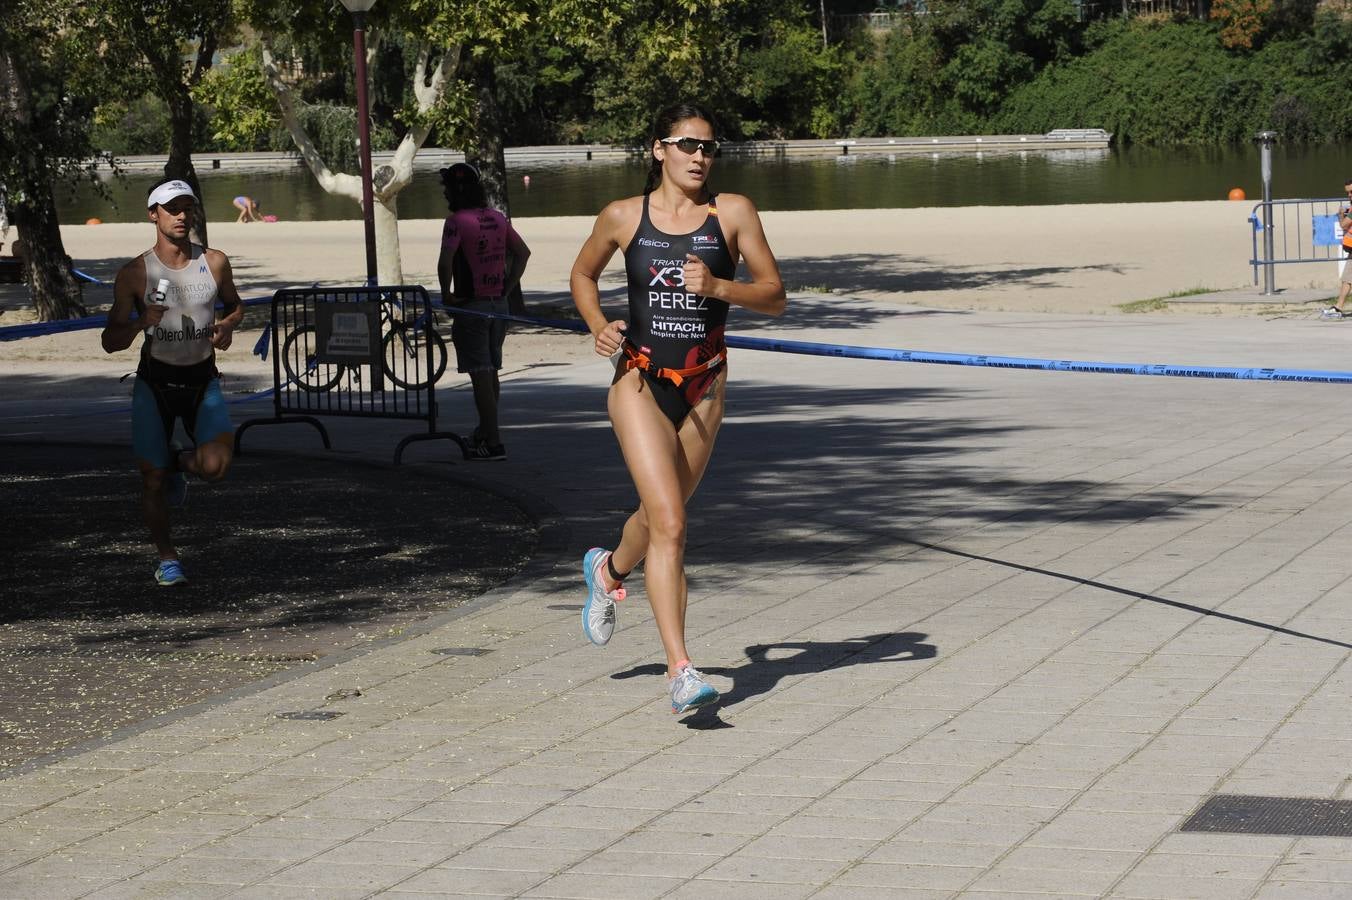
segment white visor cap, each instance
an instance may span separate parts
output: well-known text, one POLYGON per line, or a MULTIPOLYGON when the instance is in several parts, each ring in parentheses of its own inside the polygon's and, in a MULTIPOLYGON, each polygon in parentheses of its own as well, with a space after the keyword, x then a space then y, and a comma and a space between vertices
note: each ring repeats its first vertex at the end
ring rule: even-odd
POLYGON ((185 182, 181 180, 172 180, 159 185, 149 196, 147 202, 147 209, 153 208, 157 205, 164 204, 177 197, 183 196, 196 197, 191 187, 185 182))

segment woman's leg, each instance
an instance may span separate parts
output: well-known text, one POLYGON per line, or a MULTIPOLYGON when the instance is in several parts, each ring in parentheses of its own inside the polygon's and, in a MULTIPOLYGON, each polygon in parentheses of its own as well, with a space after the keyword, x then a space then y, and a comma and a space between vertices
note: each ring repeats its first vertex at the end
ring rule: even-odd
POLYGON ((640 506, 625 524, 622 538, 612 557, 617 570, 627 571, 646 557, 645 584, 668 659, 668 674, 674 674, 675 664, 688 657, 684 642, 686 587, 683 564, 686 525, 685 506, 706 469, 723 413, 722 377, 717 380, 676 433, 635 370, 611 387, 609 407, 612 422, 640 499, 640 506))

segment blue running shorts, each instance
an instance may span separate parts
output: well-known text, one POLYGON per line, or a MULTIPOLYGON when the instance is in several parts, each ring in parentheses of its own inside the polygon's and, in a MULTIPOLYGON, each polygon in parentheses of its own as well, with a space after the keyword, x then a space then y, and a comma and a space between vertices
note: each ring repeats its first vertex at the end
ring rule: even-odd
POLYGON ((170 444, 176 419, 181 419, 196 445, 207 443, 225 434, 232 434, 234 430, 217 378, 212 378, 201 387, 155 386, 138 376, 134 384, 132 410, 133 451, 137 458, 158 469, 168 469, 170 464, 170 444))

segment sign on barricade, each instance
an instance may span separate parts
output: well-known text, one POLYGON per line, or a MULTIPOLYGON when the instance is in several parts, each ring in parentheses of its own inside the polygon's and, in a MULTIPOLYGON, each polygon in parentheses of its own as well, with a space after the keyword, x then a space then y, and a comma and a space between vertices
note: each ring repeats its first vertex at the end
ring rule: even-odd
POLYGON ((438 430, 435 385, 448 366, 447 344, 438 332, 434 310, 423 286, 413 286, 282 289, 273 296, 269 334, 259 343, 272 349, 274 373, 274 417, 245 421, 236 432, 235 447, 239 453, 245 432, 254 425, 304 423, 318 429, 326 449, 332 449, 327 431, 315 416, 339 416, 426 421, 428 431, 405 436, 396 447, 394 461, 399 464, 405 447, 416 441, 443 439, 454 441, 463 453, 466 443, 458 434, 438 430))

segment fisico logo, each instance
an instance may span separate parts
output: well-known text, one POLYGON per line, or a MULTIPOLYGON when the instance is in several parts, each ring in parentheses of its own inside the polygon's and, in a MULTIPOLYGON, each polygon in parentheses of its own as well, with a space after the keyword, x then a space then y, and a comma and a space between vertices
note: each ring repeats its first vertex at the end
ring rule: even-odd
POLYGON ((662 248, 668 248, 671 246, 669 242, 658 241, 642 237, 638 238, 638 244, 642 246, 662 248))

